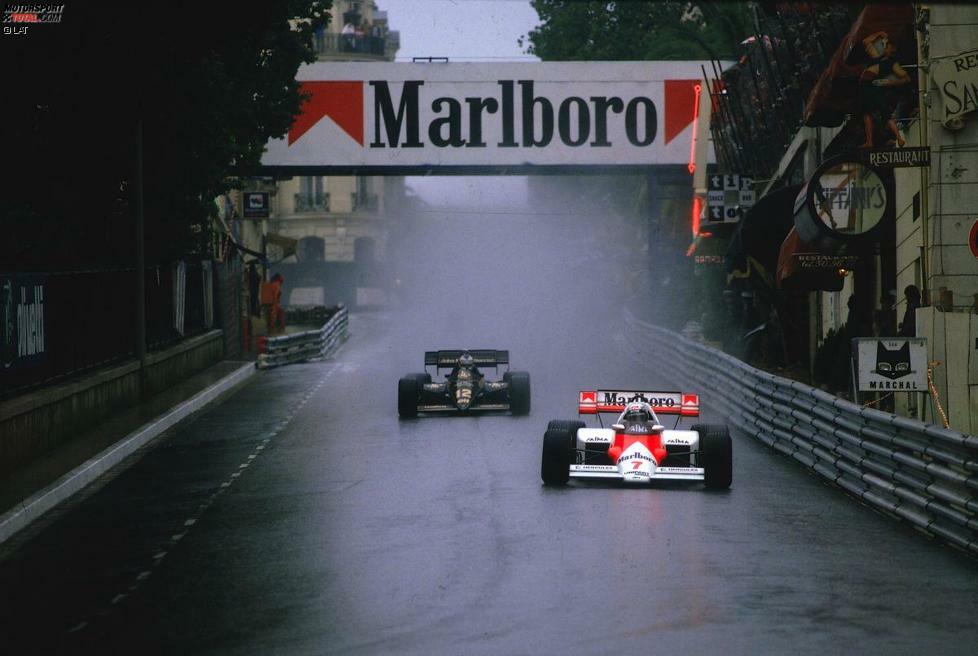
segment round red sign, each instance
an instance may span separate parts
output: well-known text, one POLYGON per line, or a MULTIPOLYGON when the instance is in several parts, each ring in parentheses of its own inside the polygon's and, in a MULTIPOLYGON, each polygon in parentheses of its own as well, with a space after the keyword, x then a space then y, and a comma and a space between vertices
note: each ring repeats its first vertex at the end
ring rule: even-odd
POLYGON ((978 219, 976 219, 971 228, 969 236, 969 246, 972 253, 978 259, 978 219))

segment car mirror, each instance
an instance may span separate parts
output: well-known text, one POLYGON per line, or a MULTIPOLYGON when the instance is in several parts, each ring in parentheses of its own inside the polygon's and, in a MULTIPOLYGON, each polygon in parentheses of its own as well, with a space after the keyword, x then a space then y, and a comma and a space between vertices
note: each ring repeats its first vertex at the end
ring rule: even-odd
POLYGON ((625 428, 624 424, 619 423, 611 424, 611 428, 616 431, 620 432, 625 430, 625 428))

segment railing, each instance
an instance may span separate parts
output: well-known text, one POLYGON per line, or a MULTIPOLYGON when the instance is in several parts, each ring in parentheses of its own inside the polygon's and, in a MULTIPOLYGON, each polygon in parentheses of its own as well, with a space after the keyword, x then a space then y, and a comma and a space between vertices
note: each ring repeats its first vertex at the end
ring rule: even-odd
POLYGON ((856 404, 798 382, 784 379, 751 367, 729 355, 640 320, 626 312, 626 339, 632 351, 655 362, 685 387, 703 390, 705 398, 717 402, 733 427, 756 438, 795 460, 870 505, 972 554, 978 556, 978 438, 856 404))
POLYGON ((351 193, 353 211, 357 211, 361 210, 368 211, 376 211, 378 207, 378 198, 377 194, 363 193, 351 193))
POLYGON ((329 33, 314 34, 314 45, 318 55, 353 54, 363 54, 384 57, 387 53, 387 38, 382 36, 374 36, 366 35, 359 37, 355 35, 345 35, 329 33))
POLYGON ((337 307, 331 317, 318 329, 276 337, 262 338, 259 343, 258 368, 265 369, 292 363, 303 362, 313 358, 328 357, 348 338, 348 310, 341 305, 337 307))
POLYGON ((296 193, 294 196, 294 213, 313 212, 328 212, 330 207, 330 197, 328 193, 296 193))

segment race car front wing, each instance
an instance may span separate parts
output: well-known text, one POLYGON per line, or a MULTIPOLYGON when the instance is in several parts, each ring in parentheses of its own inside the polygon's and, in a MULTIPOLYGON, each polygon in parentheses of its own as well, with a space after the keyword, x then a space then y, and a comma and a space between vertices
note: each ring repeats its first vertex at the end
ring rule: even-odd
MULTIPOLYGON (((417 411, 426 413, 441 412, 462 412, 456 406, 448 404, 422 404, 417 405, 417 411)), ((494 411, 505 411, 511 408, 510 404, 500 403, 479 403, 469 407, 465 412, 494 411)))
MULTIPOLYGON (((568 468, 570 478, 595 479, 611 479, 620 480, 625 478, 617 465, 602 465, 572 464, 568 468)), ((705 469, 700 467, 656 467, 650 476, 650 480, 674 480, 701 481, 705 480, 705 469)))

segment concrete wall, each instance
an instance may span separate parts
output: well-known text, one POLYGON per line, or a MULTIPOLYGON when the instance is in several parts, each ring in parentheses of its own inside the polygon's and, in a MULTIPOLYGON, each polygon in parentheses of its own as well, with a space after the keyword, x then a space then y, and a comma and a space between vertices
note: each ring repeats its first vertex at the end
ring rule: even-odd
MULTIPOLYGON (((139 370, 137 362, 130 362, 91 373, 79 379, 45 388, 0 403, 0 475, 10 472, 105 420, 113 414, 138 403, 140 399, 139 370)), ((215 330, 200 336, 188 339, 166 350, 147 354, 147 394, 155 394, 221 360, 224 354, 222 330, 215 330)))

